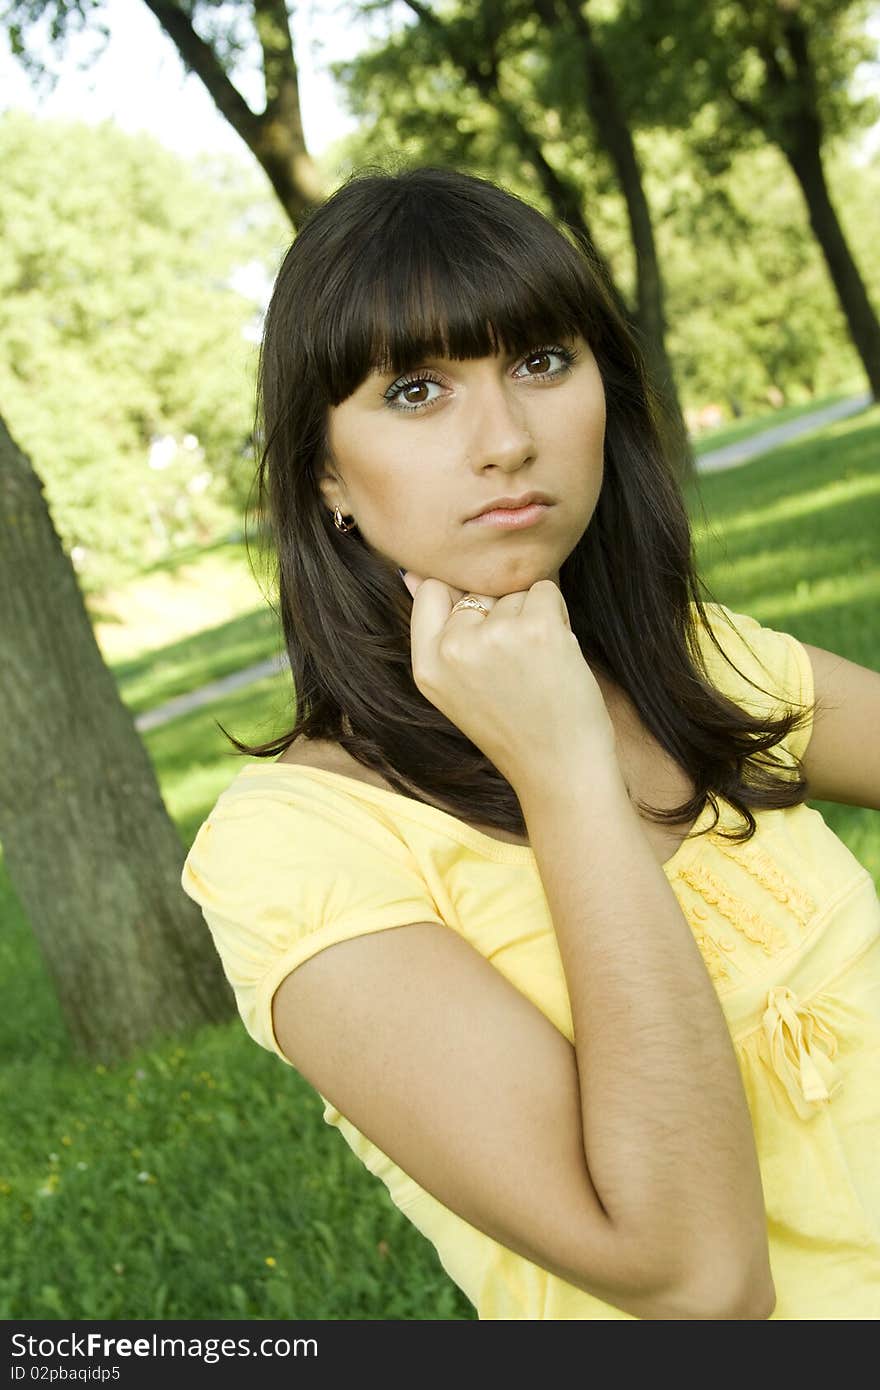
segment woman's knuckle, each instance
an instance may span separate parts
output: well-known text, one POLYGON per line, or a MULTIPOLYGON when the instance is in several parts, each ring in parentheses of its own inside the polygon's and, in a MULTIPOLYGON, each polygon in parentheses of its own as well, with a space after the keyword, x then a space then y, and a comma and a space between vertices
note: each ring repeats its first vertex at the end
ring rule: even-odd
POLYGON ((551 635, 547 622, 533 617, 525 617, 522 626, 522 639, 531 646, 546 646, 551 635))
POLYGON ((463 649, 460 634, 448 633, 442 636, 438 645, 438 653, 444 661, 452 665, 459 665, 463 658, 463 649))

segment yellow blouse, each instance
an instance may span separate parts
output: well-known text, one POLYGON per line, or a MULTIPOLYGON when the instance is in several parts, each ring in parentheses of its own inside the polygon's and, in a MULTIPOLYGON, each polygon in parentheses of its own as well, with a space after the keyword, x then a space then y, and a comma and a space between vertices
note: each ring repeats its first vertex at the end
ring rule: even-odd
MULTIPOLYGON (((777 1301, 773 1319, 872 1319, 880 1317, 880 906, 873 878, 812 807, 755 812, 757 832, 744 846, 725 842, 718 833, 743 824, 737 811, 719 796, 721 818, 715 830, 700 836, 715 815, 710 804, 663 868, 697 941, 730 1027, 754 1127, 766 1205, 768 1240, 777 1301)), ((202 823, 184 864, 181 886, 201 907, 249 1035, 287 1062, 272 1031, 271 1000, 282 980, 309 956, 340 940, 416 921, 436 921, 463 935, 573 1042, 570 1003, 551 919, 532 848, 498 841, 438 809, 336 773, 290 764, 256 762, 245 764, 202 823)), ((632 1316, 553 1275, 474 1228, 420 1187, 323 1097, 325 1122, 337 1128, 359 1159, 384 1183, 394 1203, 435 1247, 444 1268, 475 1306, 479 1319, 620 1319, 632 1316)), ((811 661, 800 641, 714 603, 706 606, 713 629, 740 672, 779 696, 781 706, 813 700, 811 661)), ((778 706, 733 671, 702 632, 701 645, 712 684, 749 711, 778 706)), ((792 733, 779 749, 802 755, 810 727, 792 733)))

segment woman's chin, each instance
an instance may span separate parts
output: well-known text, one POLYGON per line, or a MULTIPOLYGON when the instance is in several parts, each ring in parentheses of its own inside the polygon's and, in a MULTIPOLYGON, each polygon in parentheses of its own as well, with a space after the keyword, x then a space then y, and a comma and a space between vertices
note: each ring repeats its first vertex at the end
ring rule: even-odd
POLYGON ((526 592, 541 579, 548 578, 558 585, 558 573, 547 574, 538 570, 530 571, 521 570, 518 574, 457 576, 444 581, 466 593, 472 592, 499 599, 510 594, 526 592))

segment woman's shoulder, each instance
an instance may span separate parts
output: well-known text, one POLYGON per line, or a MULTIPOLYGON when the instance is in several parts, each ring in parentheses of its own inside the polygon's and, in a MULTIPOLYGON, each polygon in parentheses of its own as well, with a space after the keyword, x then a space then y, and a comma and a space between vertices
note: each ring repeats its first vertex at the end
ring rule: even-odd
POLYGON ((723 665, 729 672, 731 659, 751 684, 756 680, 761 685, 770 677, 774 694, 797 703, 812 698, 812 678, 809 657, 802 642, 784 627, 774 627, 750 615, 718 602, 704 604, 708 626, 724 653, 720 655, 706 628, 699 624, 701 649, 709 661, 723 665))
POLYGON ((392 814, 367 799, 351 795, 343 785, 306 776, 299 778, 264 761, 247 765, 219 798, 197 831, 181 870, 181 889, 201 908, 248 1032, 264 1046, 277 1051, 271 1028, 270 997, 284 976, 316 952, 353 937, 414 922, 441 921, 434 898, 392 814))
POLYGON ((361 764, 349 754, 334 740, 319 739, 311 740, 299 735, 275 761, 279 764, 309 767, 350 777, 369 785, 390 791, 394 790, 380 773, 361 764))
MULTIPOLYGON (((275 761, 282 764, 308 767, 337 774, 388 793, 402 804, 407 802, 430 810, 445 810, 425 798, 408 797, 396 789, 377 771, 358 762, 333 740, 309 740, 299 737, 275 761)), ((472 818, 461 822, 481 834, 506 844, 527 846, 529 841, 526 835, 487 825, 477 819, 472 818)))
MULTIPOLYGON (((720 602, 703 604, 710 632, 695 618, 698 645, 711 682, 732 700, 752 713, 778 715, 788 707, 800 709, 810 705, 814 697, 813 675, 809 656, 802 642, 792 633, 782 628, 771 627, 748 614, 736 611, 720 602)), ((809 740, 812 725, 809 721, 788 736, 787 745, 801 756, 809 740)))

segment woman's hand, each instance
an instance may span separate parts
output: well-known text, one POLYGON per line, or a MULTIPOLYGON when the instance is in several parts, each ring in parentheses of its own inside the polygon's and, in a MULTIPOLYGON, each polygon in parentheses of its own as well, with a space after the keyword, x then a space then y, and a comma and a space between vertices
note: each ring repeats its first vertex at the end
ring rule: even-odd
POLYGON ((411 624, 412 671, 417 688, 486 755, 516 790, 518 782, 557 766, 565 766, 576 741, 615 754, 615 730, 600 689, 572 631, 565 602, 558 586, 552 580, 539 580, 528 589, 495 598, 452 587, 442 581, 405 571, 403 579, 413 597, 411 624), (469 592, 490 610, 488 616, 475 609, 450 611, 469 592))

